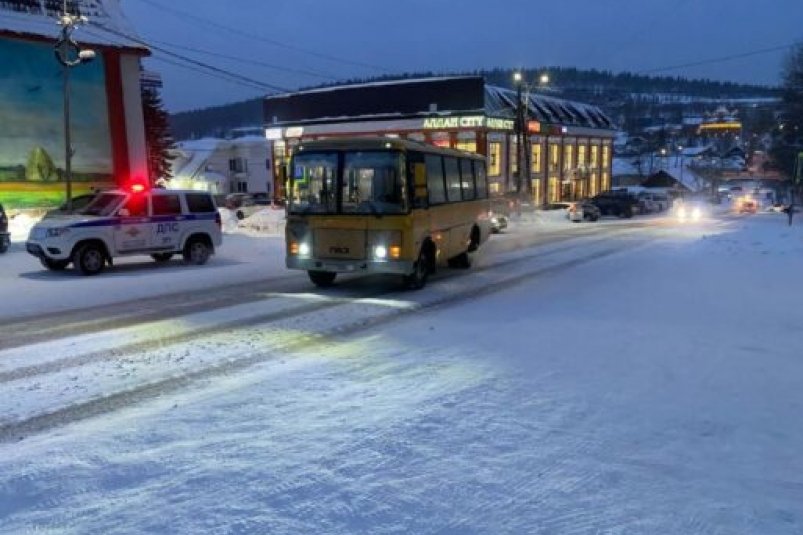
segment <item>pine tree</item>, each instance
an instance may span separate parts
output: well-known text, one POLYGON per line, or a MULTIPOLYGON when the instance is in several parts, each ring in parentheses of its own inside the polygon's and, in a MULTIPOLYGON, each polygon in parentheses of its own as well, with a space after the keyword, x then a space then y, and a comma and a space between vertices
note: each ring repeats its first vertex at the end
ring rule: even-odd
POLYGON ((803 151, 803 43, 799 43, 790 52, 786 59, 782 73, 783 83, 783 101, 780 122, 774 132, 774 144, 771 152, 776 165, 790 176, 794 173, 797 156, 799 152, 803 151))
POLYGON ((143 87, 142 92, 145 131, 147 148, 149 174, 151 182, 155 183, 159 180, 168 180, 172 178, 171 169, 171 162, 175 157, 169 152, 176 147, 170 128, 168 113, 164 110, 160 95, 156 89, 143 87))

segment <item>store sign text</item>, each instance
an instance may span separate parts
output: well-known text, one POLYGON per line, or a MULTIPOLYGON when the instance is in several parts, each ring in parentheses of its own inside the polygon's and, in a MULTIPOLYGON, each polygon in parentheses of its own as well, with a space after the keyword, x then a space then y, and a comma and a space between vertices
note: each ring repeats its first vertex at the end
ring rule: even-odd
POLYGON ((509 130, 513 130, 514 126, 514 121, 505 119, 491 118, 487 118, 483 116, 463 116, 457 117, 429 118, 423 120, 423 129, 428 130, 456 129, 461 128, 480 128, 485 127, 489 129, 509 130))

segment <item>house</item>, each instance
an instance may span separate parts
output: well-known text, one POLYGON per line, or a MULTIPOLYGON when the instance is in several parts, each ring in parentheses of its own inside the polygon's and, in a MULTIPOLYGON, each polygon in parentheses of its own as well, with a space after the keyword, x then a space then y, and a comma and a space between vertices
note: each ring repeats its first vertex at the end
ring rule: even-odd
POLYGON ((272 167, 268 154, 268 144, 263 136, 244 136, 230 139, 207 138, 180 142, 172 153, 175 158, 171 164, 172 178, 169 183, 169 187, 179 189, 195 189, 207 191, 215 194, 242 193, 265 193, 269 199, 273 196, 273 182, 272 167))
MULTIPOLYGON (((63 4, 49 0, 1 0, 0 5, 0 109, 3 124, 15 126, 0 128, 0 200, 6 207, 19 208, 45 207, 59 204, 65 198, 66 182, 63 69, 54 56, 54 45, 61 29, 56 22, 63 4)), ((70 0, 71 14, 86 16, 89 23, 77 28, 73 35, 80 48, 93 50, 97 56, 93 61, 70 68, 72 118, 70 130, 73 150, 71 181, 73 194, 120 185, 133 178, 148 179, 147 155, 140 83, 141 59, 149 53, 138 38, 123 14, 118 0, 70 0)))

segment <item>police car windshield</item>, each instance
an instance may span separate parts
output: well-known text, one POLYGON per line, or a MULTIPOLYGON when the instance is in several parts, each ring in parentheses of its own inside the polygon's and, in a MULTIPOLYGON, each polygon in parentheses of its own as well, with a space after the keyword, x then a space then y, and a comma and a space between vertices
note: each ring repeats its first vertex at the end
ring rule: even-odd
POLYGON ((82 211, 80 212, 82 215, 101 216, 107 216, 111 215, 120 203, 125 199, 125 195, 112 193, 102 193, 82 211))

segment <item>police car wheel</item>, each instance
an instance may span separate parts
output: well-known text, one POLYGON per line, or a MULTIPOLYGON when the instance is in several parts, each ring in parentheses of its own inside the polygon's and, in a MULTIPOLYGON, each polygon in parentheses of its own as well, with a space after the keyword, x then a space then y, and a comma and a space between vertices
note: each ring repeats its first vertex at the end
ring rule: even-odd
POLYGON ((171 253, 156 253, 151 255, 152 259, 160 263, 168 262, 173 256, 173 254, 171 253))
POLYGON ((70 260, 55 260, 47 258, 40 258, 40 261, 43 266, 49 270, 56 271, 61 271, 65 269, 69 264, 70 260))
POLYGON ((206 263, 210 256, 210 248, 203 240, 195 238, 191 240, 186 244, 183 255, 185 262, 189 264, 202 265, 206 263))
POLYGON ((106 261, 104 251, 97 245, 91 243, 82 246, 76 250, 73 261, 74 265, 78 268, 81 273, 88 276, 98 274, 104 269, 106 261))

